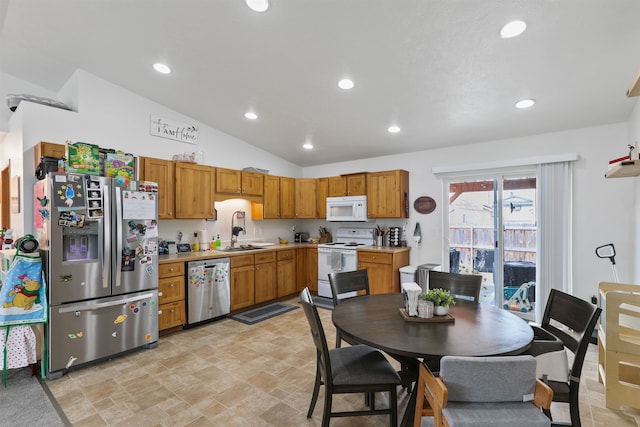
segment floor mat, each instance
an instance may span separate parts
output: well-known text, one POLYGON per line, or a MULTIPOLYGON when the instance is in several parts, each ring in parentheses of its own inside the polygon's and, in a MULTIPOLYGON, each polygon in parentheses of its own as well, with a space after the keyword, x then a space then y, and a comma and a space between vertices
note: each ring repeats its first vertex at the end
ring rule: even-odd
POLYGON ((66 417, 58 412, 57 402, 51 397, 45 384, 40 383, 37 376, 32 376, 28 367, 18 369, 10 369, 7 373, 7 385, 6 389, 0 383, 0 413, 3 425, 10 425, 16 427, 52 427, 57 426, 62 427, 71 425, 66 417))
POLYGON ((277 302, 265 306, 250 310, 231 316, 231 319, 247 324, 251 325, 293 310, 299 308, 298 306, 281 302, 277 302))
POLYGON ((312 298, 314 303, 317 307, 329 310, 333 310, 334 307, 332 298, 329 298, 317 296, 313 296, 312 298))

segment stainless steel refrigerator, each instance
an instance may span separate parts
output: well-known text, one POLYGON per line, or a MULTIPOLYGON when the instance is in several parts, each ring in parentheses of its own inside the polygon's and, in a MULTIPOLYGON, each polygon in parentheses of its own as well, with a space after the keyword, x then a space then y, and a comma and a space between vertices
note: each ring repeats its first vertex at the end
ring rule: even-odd
POLYGON ((158 243, 157 210, 157 187, 151 183, 127 182, 125 186, 116 185, 116 181, 110 178, 86 175, 51 173, 34 187, 34 226, 40 245, 49 298, 49 319, 46 330, 47 362, 47 377, 54 378, 61 376, 64 370, 140 347, 156 347, 158 338, 158 243))

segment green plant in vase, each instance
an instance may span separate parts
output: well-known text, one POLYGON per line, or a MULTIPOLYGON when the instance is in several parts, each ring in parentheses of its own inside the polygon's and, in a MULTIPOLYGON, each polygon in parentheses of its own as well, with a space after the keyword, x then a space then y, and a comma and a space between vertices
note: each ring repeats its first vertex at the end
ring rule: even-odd
POLYGON ((451 291, 440 288, 433 289, 429 289, 428 291, 421 294, 420 297, 422 299, 433 302, 434 306, 434 315, 446 315, 449 311, 449 306, 455 304, 454 297, 449 293, 451 291))

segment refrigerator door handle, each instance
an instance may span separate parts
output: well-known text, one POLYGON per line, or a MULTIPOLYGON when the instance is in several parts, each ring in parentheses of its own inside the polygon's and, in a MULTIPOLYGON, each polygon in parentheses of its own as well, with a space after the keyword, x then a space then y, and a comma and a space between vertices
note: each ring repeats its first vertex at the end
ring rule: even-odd
POLYGON ((115 233, 113 237, 115 240, 115 255, 114 253, 116 267, 114 273, 114 283, 116 288, 120 288, 121 284, 122 252, 123 248, 122 241, 122 200, 120 187, 115 186, 115 210, 114 208, 115 216, 115 233))
POLYGON ((102 196, 103 210, 103 220, 104 233, 103 237, 104 243, 102 246, 102 254, 103 288, 107 288, 110 286, 111 266, 111 251, 106 249, 111 247, 112 231, 111 233, 110 200, 109 186, 105 185, 103 188, 102 196))
POLYGON ((107 302, 97 303, 83 303, 59 306, 57 309, 57 313, 66 313, 76 311, 82 311, 93 310, 107 307, 130 304, 130 303, 149 298, 152 298, 155 294, 152 292, 141 294, 133 297, 125 298, 107 302))

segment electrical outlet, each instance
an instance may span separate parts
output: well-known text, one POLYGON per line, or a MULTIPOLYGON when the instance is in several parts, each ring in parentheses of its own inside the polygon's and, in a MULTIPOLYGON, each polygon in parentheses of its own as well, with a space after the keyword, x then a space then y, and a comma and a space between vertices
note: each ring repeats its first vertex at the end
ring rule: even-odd
POLYGON ((294 224, 292 227, 292 232, 295 232, 296 230, 296 228, 294 224))

